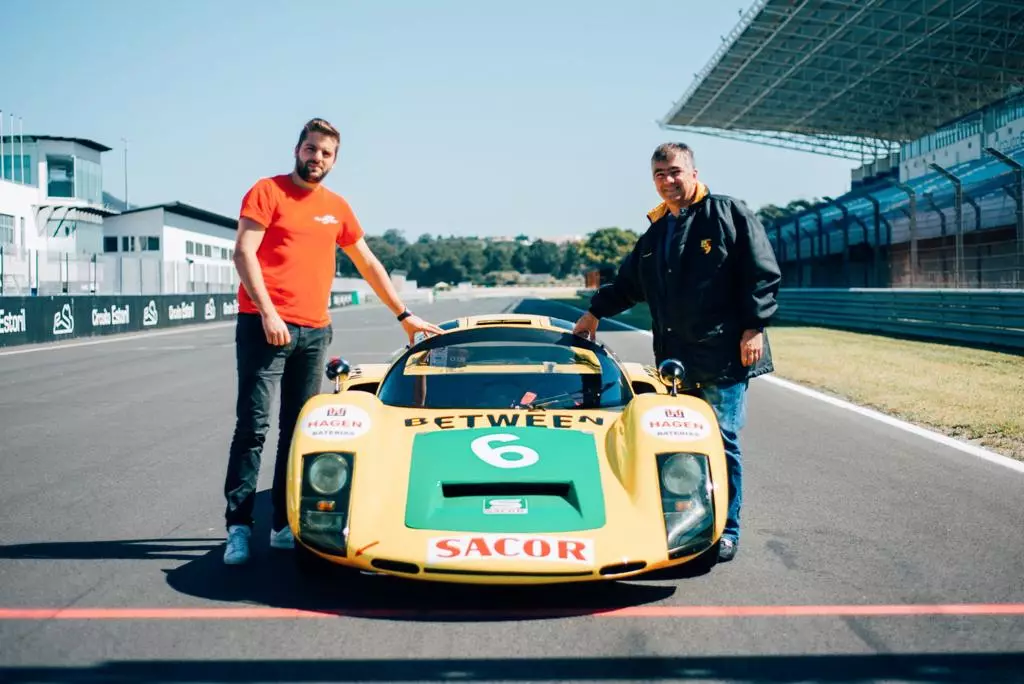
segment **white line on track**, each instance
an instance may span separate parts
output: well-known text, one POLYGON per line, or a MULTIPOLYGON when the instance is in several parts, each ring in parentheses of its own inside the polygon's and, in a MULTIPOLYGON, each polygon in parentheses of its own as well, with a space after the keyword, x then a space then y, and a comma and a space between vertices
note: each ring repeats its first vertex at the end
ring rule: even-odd
POLYGON ((762 376, 763 380, 835 406, 840 407, 930 440, 1020 472, 1024 474, 1024 463, 991 451, 901 420, 880 412, 839 399, 778 377, 762 376))
MULTIPOLYGON (((839 407, 929 440, 1019 472, 1024 474, 1024 462, 1005 456, 979 446, 973 445, 920 426, 896 418, 880 412, 817 391, 784 379, 764 374, 757 379, 762 380, 832 405, 839 407)), ((643 330, 625 323, 613 321, 626 328, 653 337, 652 331, 643 330)), ((583 313, 582 309, 565 304, 567 306, 583 313)))
POLYGON ((49 351, 56 351, 105 344, 129 342, 144 339, 189 333, 195 334, 207 331, 226 328, 234 325, 234 320, 229 322, 192 325, 173 330, 157 331, 142 333, 115 334, 109 337, 72 342, 51 344, 23 349, 17 349, 0 352, 0 357, 49 351))

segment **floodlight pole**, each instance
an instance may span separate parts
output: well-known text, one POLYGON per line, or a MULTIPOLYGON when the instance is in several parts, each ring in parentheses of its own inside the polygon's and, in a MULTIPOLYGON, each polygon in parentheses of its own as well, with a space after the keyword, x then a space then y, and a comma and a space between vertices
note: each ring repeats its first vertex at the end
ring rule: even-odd
POLYGON ((122 140, 124 144, 123 161, 124 187, 124 210, 129 211, 128 182, 128 140, 122 136, 122 140))
POLYGON ((847 207, 837 200, 829 196, 825 196, 821 198, 829 204, 833 204, 839 208, 843 216, 843 250, 842 254, 843 262, 843 276, 846 287, 851 287, 850 270, 850 263, 849 220, 849 211, 847 207))
MULTIPOLYGON (((932 211, 936 213, 940 222, 940 235, 944 238, 947 234, 947 220, 943 210, 939 208, 934 198, 934 191, 924 193, 924 196, 928 203, 932 211)), ((941 275, 944 277, 944 271, 941 275)))
MULTIPOLYGON (((868 193, 862 197, 872 204, 873 208, 874 236, 874 246, 872 250, 872 266, 874 274, 875 286, 881 288, 881 261, 879 257, 879 251, 881 246, 880 227, 881 222, 884 220, 882 216, 880 202, 873 194, 868 193)), ((889 228, 890 238, 889 242, 891 243, 891 228, 889 228)))
MULTIPOLYGON (((825 251, 826 235, 823 226, 823 221, 821 211, 821 204, 815 206, 812 210, 816 218, 817 228, 819 261, 821 261, 823 266, 827 266, 826 262, 830 254, 830 242, 828 252, 825 251)), ((822 268, 823 273, 827 273, 827 268, 822 268)))
POLYGON ((954 185, 955 193, 955 218, 957 229, 955 241, 954 287, 959 288, 961 284, 963 265, 963 193, 961 180, 951 172, 931 161, 929 167, 941 174, 954 185))
MULTIPOLYGON (((916 205, 917 201, 915 190, 910 186, 900 181, 888 179, 888 182, 893 186, 901 190, 908 195, 910 204, 908 216, 910 225, 911 274, 909 286, 914 287, 914 281, 918 267, 917 223, 917 209, 916 205)), ((890 234, 890 247, 892 239, 890 234)))
POLYGON ((802 229, 802 219, 808 215, 804 209, 798 215, 795 221, 796 229, 798 235, 807 235, 810 249, 810 263, 809 286, 814 288, 816 266, 819 259, 819 251, 813 235, 809 232, 802 229))
POLYGON ((776 219, 771 222, 771 227, 775 234, 774 242, 775 243, 773 247, 780 264, 785 262, 787 259, 788 251, 784 242, 782 231, 783 224, 777 219, 776 219))
POLYGON ((785 260, 782 251, 782 245, 781 226, 778 225, 777 221, 772 221, 766 228, 766 232, 770 235, 773 231, 775 236, 770 238, 771 243, 777 259, 780 263, 785 260))
MULTIPOLYGON (((794 228, 794 242, 797 272, 797 288, 803 288, 803 266, 801 244, 802 237, 800 231, 799 219, 793 220, 795 213, 794 211, 783 209, 784 215, 780 218, 785 220, 785 223, 793 222, 794 228)), ((781 227, 780 229, 780 237, 781 235, 781 227)))
POLYGON ((1016 247, 1014 283, 1016 287, 1024 287, 1024 165, 996 149, 992 147, 986 147, 985 151, 1013 169, 1014 179, 1014 186, 1012 197, 1015 203, 1016 231, 1016 247))
MULTIPOLYGON (((804 287, 804 265, 801 260, 800 247, 800 224, 794 224, 793 229, 793 246, 797 260, 797 287, 800 288, 804 287)), ((793 212, 782 209, 783 214, 774 220, 778 225, 778 238, 780 244, 782 241, 782 226, 793 222, 793 212)))

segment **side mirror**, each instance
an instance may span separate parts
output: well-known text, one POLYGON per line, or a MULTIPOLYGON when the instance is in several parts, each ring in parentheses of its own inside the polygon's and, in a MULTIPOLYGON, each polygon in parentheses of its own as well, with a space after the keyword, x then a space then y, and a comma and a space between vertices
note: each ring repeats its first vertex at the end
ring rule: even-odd
POLYGON ((335 393, 340 392, 341 387, 341 383, 348 379, 350 371, 350 367, 349 363, 340 357, 333 357, 327 364, 325 374, 328 380, 334 382, 335 388, 335 393))
POLYGON ((672 396, 676 396, 679 389, 683 386, 685 378, 685 369, 682 363, 675 359, 667 359, 659 365, 658 370, 659 378, 663 384, 667 386, 672 396))

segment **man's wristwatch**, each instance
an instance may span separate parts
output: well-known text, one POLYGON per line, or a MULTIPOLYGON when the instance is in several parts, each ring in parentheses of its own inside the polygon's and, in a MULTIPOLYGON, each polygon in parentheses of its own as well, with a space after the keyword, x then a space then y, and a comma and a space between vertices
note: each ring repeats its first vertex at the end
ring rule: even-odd
POLYGON ((404 320, 412 315, 410 311, 406 308, 403 312, 396 317, 399 322, 403 321, 404 320))

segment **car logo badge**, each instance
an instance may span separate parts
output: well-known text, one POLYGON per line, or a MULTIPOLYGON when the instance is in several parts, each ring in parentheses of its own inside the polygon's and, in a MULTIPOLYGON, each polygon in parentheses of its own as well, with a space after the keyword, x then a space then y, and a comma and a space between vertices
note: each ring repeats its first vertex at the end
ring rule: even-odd
POLYGON ((483 513, 489 515, 515 515, 526 514, 528 511, 528 505, 525 498, 485 498, 483 504, 483 513))

